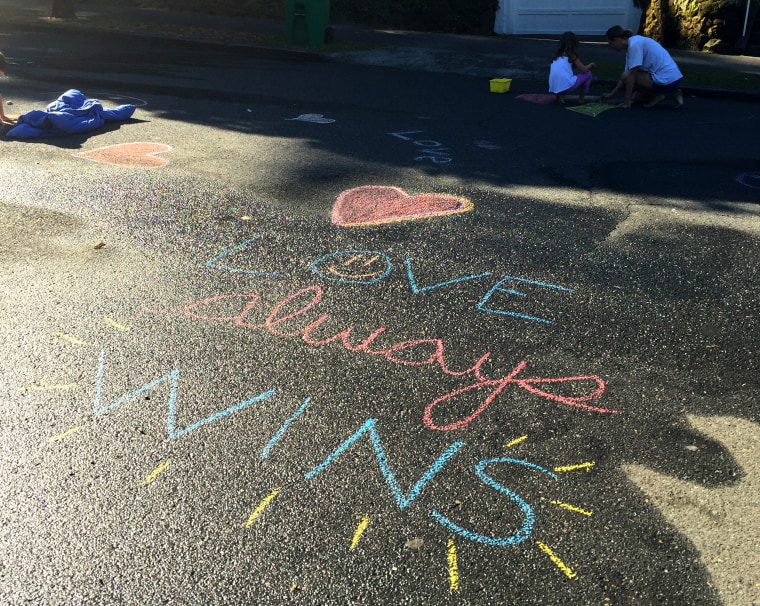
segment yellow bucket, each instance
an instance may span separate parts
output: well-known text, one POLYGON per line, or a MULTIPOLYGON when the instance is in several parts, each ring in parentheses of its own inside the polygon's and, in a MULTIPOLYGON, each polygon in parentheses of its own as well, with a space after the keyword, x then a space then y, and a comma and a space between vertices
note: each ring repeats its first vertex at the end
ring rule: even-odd
POLYGON ((505 93, 509 91, 511 82, 511 79, 503 78, 499 78, 495 79, 490 79, 490 92, 497 93, 505 93))

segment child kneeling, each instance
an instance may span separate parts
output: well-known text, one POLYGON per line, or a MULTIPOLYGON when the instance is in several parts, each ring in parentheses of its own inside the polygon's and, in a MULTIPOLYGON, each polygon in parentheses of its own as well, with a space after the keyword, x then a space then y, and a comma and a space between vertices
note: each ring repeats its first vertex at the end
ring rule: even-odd
POLYGON ((559 39, 557 51, 550 67, 549 86, 549 92, 554 93, 556 101, 564 105, 564 94, 576 89, 581 88, 578 100, 578 104, 584 104, 585 96, 589 91, 592 77, 591 71, 597 67, 595 62, 585 66, 579 57, 579 50, 580 44, 574 32, 565 32, 559 39), (577 69, 578 75, 574 74, 573 68, 577 69))

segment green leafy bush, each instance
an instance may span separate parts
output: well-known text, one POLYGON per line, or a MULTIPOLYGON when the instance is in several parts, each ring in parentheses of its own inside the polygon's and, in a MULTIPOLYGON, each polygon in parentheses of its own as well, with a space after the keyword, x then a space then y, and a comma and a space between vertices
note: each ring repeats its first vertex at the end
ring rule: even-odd
MULTIPOLYGON (((458 33, 492 34, 495 15, 500 0, 330 0, 330 21, 334 23, 351 22, 379 27, 458 33)), ((168 10, 192 11, 215 15, 240 16, 267 19, 284 19, 285 0, 88 0, 92 3, 132 6, 168 10)))

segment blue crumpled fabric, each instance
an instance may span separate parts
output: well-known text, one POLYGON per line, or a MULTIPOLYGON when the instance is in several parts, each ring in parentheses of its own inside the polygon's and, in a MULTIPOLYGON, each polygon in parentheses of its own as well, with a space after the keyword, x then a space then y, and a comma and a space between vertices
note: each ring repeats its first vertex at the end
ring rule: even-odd
POLYGON ((131 117, 135 110, 135 105, 124 105, 111 109, 106 109, 97 99, 88 99, 84 94, 72 88, 46 107, 46 111, 35 110, 21 116, 18 120, 17 126, 6 133, 6 137, 29 138, 34 138, 75 134, 90 131, 100 127, 106 122, 126 120, 131 117))

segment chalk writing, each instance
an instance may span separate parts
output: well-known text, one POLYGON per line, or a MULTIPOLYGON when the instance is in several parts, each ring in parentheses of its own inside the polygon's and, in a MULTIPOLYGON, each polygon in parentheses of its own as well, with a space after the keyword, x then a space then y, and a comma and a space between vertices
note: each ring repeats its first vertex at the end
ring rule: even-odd
POLYGON ((268 455, 272 448, 287 430, 291 423, 304 412, 311 398, 306 398, 296 413, 288 419, 268 443, 262 452, 260 456, 261 459, 265 459, 268 455))
POLYGON ((261 236, 257 235, 232 248, 225 251, 207 262, 206 267, 220 269, 233 272, 264 275, 269 276, 280 277, 281 274, 269 272, 243 269, 236 268, 225 265, 217 264, 217 262, 235 252, 245 248, 252 242, 258 239, 261 236))
POLYGON ((434 509, 430 510, 432 517, 444 526, 469 540, 495 546, 515 545, 525 541, 531 534, 535 521, 535 515, 532 507, 519 496, 489 476, 485 470, 488 465, 506 463, 522 465, 539 471, 554 479, 558 479, 555 474, 539 466, 529 462, 510 458, 495 458, 481 461, 475 466, 475 472, 485 484, 506 495, 522 510, 524 519, 523 526, 513 535, 506 537, 493 537, 478 534, 462 527, 453 522, 434 509))
POLYGON ((411 258, 406 259, 407 272, 412 290, 415 294, 422 292, 429 291, 436 288, 448 285, 491 275, 491 273, 487 272, 476 275, 462 277, 446 281, 422 288, 418 287, 411 268, 411 258))
POLYGON ((431 140, 416 140, 412 137, 405 136, 408 135, 423 133, 425 131, 408 131, 404 132, 391 132, 387 134, 405 141, 413 142, 413 144, 424 149, 422 154, 413 159, 416 161, 428 160, 436 164, 451 163, 452 159, 449 154, 450 150, 437 141, 431 140))
POLYGON ((278 337, 299 337, 307 344, 317 346, 338 342, 349 352, 382 357, 394 364, 415 367, 438 365, 444 374, 458 377, 473 375, 475 382, 437 398, 426 406, 423 417, 426 426, 432 429, 447 431, 464 428, 486 409, 508 385, 514 385, 543 398, 589 411, 604 413, 617 413, 617 411, 585 403, 600 397, 605 391, 605 382, 598 376, 576 376, 549 378, 516 378, 524 369, 528 362, 520 362, 506 378, 490 379, 482 374, 481 367, 491 357, 491 352, 486 352, 467 370, 451 370, 445 358, 445 342, 441 339, 425 339, 402 341, 381 349, 370 349, 371 345, 386 331, 385 327, 377 328, 359 344, 351 343, 350 337, 354 330, 352 326, 325 338, 314 338, 314 333, 332 317, 327 313, 303 326, 286 330, 278 328, 285 323, 290 323, 319 305, 323 296, 322 288, 314 285, 302 289, 284 298, 273 307, 264 322, 257 324, 249 324, 246 319, 262 297, 257 293, 220 295, 201 300, 182 308, 165 312, 178 311, 186 316, 203 321, 231 322, 244 329, 265 330, 278 337), (483 390, 486 398, 479 402, 473 413, 462 419, 441 426, 433 420, 434 409, 441 403, 475 390, 483 390), (596 389, 586 395, 570 397, 542 390, 538 387, 545 384, 580 383, 596 383, 596 389), (248 301, 241 312, 233 316, 212 316, 198 313, 194 310, 199 307, 212 307, 215 303, 236 300, 248 301))
POLYGON ((502 284, 513 282, 521 282, 547 288, 568 292, 574 292, 570 289, 559 286, 511 276, 506 276, 494 285, 477 305, 476 308, 482 311, 513 316, 529 320, 548 324, 552 324, 552 321, 538 317, 520 313, 490 308, 485 306, 494 293, 500 292, 518 296, 526 296, 524 292, 517 291, 512 288, 502 288, 502 284))
POLYGON ((96 382, 96 393, 93 405, 94 410, 97 414, 101 414, 117 406, 166 381, 170 381, 171 387, 168 403, 167 426, 167 431, 170 438, 178 438, 200 427, 216 420, 234 413, 254 403, 274 395, 275 390, 273 389, 200 420, 190 426, 183 428, 176 428, 176 414, 175 410, 179 381, 180 370, 173 370, 168 374, 153 381, 109 404, 101 404, 105 359, 105 350, 101 350, 99 365, 96 382))
POLYGON ((376 428, 375 420, 370 418, 363 424, 361 428, 345 441, 320 464, 306 474, 306 479, 311 479, 323 471, 355 442, 365 434, 369 434, 381 471, 393 494, 400 509, 404 509, 413 502, 422 491, 426 484, 432 480, 450 458, 465 444, 461 441, 455 442, 437 459, 416 483, 407 496, 400 489, 393 471, 388 464, 381 440, 376 428))
MULTIPOLYGON (((387 277, 393 271, 393 264, 389 256, 380 251, 360 250, 347 250, 327 254, 312 262, 308 269, 325 279, 336 282, 369 285, 377 283, 387 277)), ((497 293, 502 297, 509 296, 523 297, 522 301, 528 301, 528 295, 511 287, 504 287, 516 283, 521 283, 536 288, 572 293, 573 289, 553 284, 512 276, 504 276, 484 295, 474 308, 479 311, 513 317, 551 325, 554 321, 525 313, 498 308, 497 293)), ((463 276, 426 286, 420 287, 412 269, 412 258, 406 257, 407 276, 413 293, 417 294, 463 282, 491 276, 492 272, 486 272, 463 276)), ((217 263, 222 259, 233 253, 244 249, 261 236, 257 235, 211 259, 206 263, 207 267, 248 274, 284 278, 284 274, 267 271, 237 268, 217 263)), ((415 218, 419 215, 412 215, 406 218, 415 218)), ((344 221, 343 215, 337 221, 344 221)), ((395 220, 405 220, 399 216, 395 220)), ((368 212, 365 207, 361 212, 368 212)), ((357 225, 365 224, 360 221, 357 225)))

